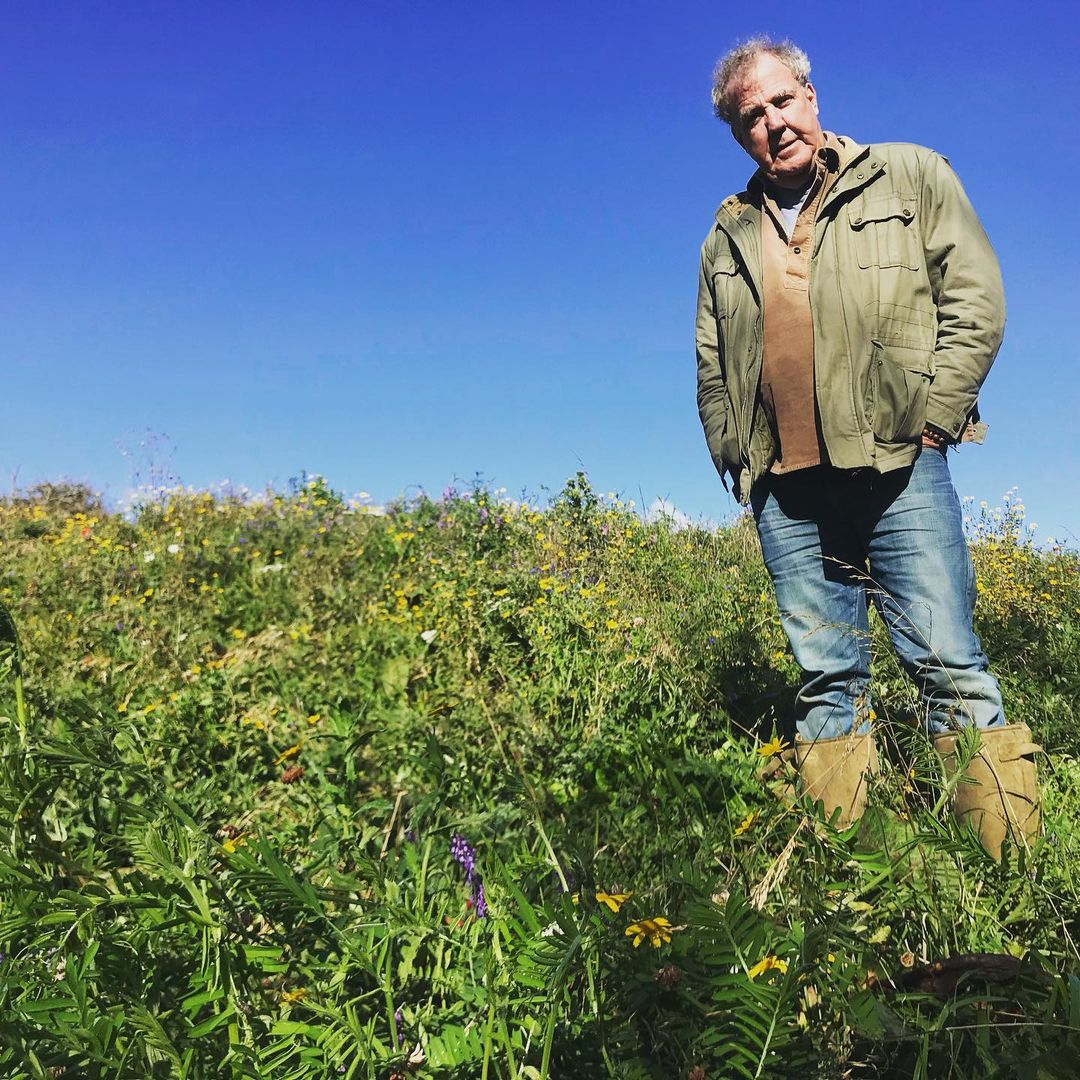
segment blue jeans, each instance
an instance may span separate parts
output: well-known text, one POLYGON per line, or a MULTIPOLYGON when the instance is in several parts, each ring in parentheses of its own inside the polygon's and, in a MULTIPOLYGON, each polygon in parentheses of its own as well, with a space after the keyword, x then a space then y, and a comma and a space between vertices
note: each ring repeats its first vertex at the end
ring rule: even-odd
POLYGON ((912 466, 882 475, 869 470, 853 473, 825 466, 762 479, 750 493, 766 566, 775 587, 782 623, 805 680, 796 698, 796 731, 805 740, 828 738, 869 731, 869 603, 873 603, 884 620, 901 663, 918 687, 923 720, 930 735, 972 724, 986 728, 1005 724, 1000 690, 971 622, 976 594, 973 566, 962 528, 962 515, 944 452, 925 448, 912 466))

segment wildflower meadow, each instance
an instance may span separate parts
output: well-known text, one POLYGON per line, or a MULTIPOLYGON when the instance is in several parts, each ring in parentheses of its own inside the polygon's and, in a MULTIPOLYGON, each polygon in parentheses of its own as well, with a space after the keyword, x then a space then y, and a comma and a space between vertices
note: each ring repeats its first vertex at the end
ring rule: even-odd
POLYGON ((784 753, 796 674, 749 520, 714 529, 648 519, 577 475, 548 503, 515 502, 479 483, 386 507, 343 497, 315 478, 258 497, 170 489, 121 514, 78 485, 44 485, 0 499, 0 1076, 12 1078, 363 1080, 800 1077, 1076 1078, 1080 1065, 1080 557, 1066 546, 1033 542, 1017 498, 967 511, 978 584, 977 628, 1002 684, 1010 717, 1028 723, 1040 744, 1045 834, 1030 853, 1010 846, 997 864, 947 812, 951 784, 920 734, 919 704, 874 621, 874 699, 867 706, 890 762, 873 781, 866 817, 840 832, 795 791, 784 753))

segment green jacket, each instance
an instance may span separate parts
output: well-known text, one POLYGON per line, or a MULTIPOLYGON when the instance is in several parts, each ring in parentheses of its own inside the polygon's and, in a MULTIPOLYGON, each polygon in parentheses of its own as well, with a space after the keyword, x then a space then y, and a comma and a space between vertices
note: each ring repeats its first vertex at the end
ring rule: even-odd
MULTIPOLYGON (((882 473, 909 465, 916 456, 927 423, 957 441, 975 410, 978 392, 1000 346, 1004 324, 1004 297, 999 265, 979 221, 947 159, 928 149, 906 143, 859 146, 846 139, 851 152, 820 208, 814 234, 810 292, 814 339, 815 392, 829 463, 843 469, 872 468, 882 473)), ((701 253, 696 333, 699 411, 710 452, 722 478, 728 473, 743 504, 749 500, 750 487, 776 460, 775 442, 760 405, 759 386, 762 362, 761 189, 753 180, 747 190, 723 201, 701 253)))

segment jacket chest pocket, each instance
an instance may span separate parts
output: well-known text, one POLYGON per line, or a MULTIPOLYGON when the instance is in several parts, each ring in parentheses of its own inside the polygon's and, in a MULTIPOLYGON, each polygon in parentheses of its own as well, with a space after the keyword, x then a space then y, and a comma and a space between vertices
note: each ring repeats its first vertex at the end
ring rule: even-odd
POLYGON ((917 271, 924 265, 917 223, 917 209, 915 197, 895 195, 854 205, 849 208, 848 217, 857 264, 863 269, 901 267, 917 271))

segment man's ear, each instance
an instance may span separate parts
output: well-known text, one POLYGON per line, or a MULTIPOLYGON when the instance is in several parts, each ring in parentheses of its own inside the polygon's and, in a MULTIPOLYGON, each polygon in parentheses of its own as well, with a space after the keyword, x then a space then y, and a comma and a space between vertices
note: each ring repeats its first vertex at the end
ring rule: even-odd
POLYGON ((814 89, 813 84, 808 82, 805 87, 805 92, 807 99, 812 105, 815 115, 817 115, 819 111, 815 87, 814 89))

